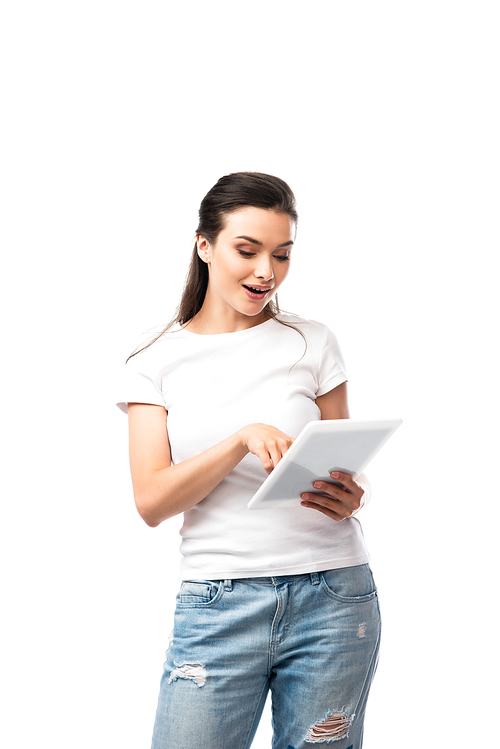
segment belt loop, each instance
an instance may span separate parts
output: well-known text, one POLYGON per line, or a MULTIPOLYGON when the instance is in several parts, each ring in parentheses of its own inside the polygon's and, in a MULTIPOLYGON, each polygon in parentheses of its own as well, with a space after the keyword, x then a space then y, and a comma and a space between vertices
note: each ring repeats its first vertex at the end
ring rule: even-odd
POLYGON ((226 579, 228 580, 224 580, 224 587, 225 591, 231 592, 232 590, 232 580, 230 579, 226 579))
POLYGON ((317 572, 312 572, 311 574, 310 572, 310 577, 312 585, 318 585, 320 582, 320 580, 319 576, 317 572))

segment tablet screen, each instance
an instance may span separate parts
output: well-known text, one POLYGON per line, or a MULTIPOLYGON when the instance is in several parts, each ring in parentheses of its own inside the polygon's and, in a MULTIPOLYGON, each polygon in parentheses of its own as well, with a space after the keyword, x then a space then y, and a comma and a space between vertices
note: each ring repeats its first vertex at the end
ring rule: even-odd
POLYGON ((401 424, 401 419, 378 421, 359 421, 347 419, 314 421, 307 424, 273 471, 248 503, 250 509, 274 508, 300 505, 300 493, 307 491, 313 491, 312 482, 316 480, 331 481, 330 473, 336 471, 347 473, 356 479, 375 455, 401 424))

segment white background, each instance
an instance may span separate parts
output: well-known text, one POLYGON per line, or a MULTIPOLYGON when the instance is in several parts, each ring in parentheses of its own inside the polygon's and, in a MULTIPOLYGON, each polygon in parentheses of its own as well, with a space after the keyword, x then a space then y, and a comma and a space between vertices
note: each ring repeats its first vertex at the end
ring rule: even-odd
MULTIPOLYGON (((281 307, 329 324, 339 338, 348 366, 353 418, 403 416, 404 424, 368 471, 376 492, 362 516, 384 614, 383 647, 366 723, 367 749, 491 746, 498 734, 494 674, 498 667, 497 562, 498 484, 495 473, 498 448, 497 278, 499 183, 499 22, 496 2, 280 2, 137 2, 106 0, 29 2, 16 0, 1 10, 2 354, 2 616, 3 744, 11 749, 32 746, 138 749, 149 747, 160 675, 178 582, 177 519, 151 531, 135 512, 128 473, 126 419, 114 405, 116 371, 147 329, 168 322, 178 302, 193 241, 199 201, 221 175, 242 169, 281 175, 297 193, 300 221, 291 274, 280 296, 281 307)), ((270 747, 267 712, 254 747, 270 747)))

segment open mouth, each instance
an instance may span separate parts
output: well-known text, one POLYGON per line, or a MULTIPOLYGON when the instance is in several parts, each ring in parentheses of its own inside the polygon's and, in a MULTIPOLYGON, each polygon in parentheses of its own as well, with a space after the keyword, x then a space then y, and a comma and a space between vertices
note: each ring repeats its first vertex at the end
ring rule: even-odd
POLYGON ((253 287, 245 284, 243 286, 250 294, 262 297, 266 295, 271 289, 270 287, 261 288, 257 287, 253 287))

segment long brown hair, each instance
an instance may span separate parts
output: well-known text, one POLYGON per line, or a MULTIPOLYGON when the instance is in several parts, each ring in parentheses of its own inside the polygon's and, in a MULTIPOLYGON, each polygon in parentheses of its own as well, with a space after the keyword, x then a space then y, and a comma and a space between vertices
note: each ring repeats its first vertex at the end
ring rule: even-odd
MULTIPOLYGON (((202 236, 211 244, 215 244, 220 233, 224 229, 226 217, 230 214, 246 207, 254 207, 284 213, 291 217, 296 224, 298 220, 295 197, 287 183, 280 178, 259 172, 236 172, 220 178, 202 200, 199 211, 199 220, 196 234, 202 236)), ((133 352, 129 359, 152 344, 177 323, 184 325, 200 311, 204 301, 208 285, 208 266, 199 256, 195 243, 185 284, 181 299, 175 315, 165 328, 146 345, 133 352)), ((280 310, 276 297, 265 305, 263 312, 274 319, 280 310)))

